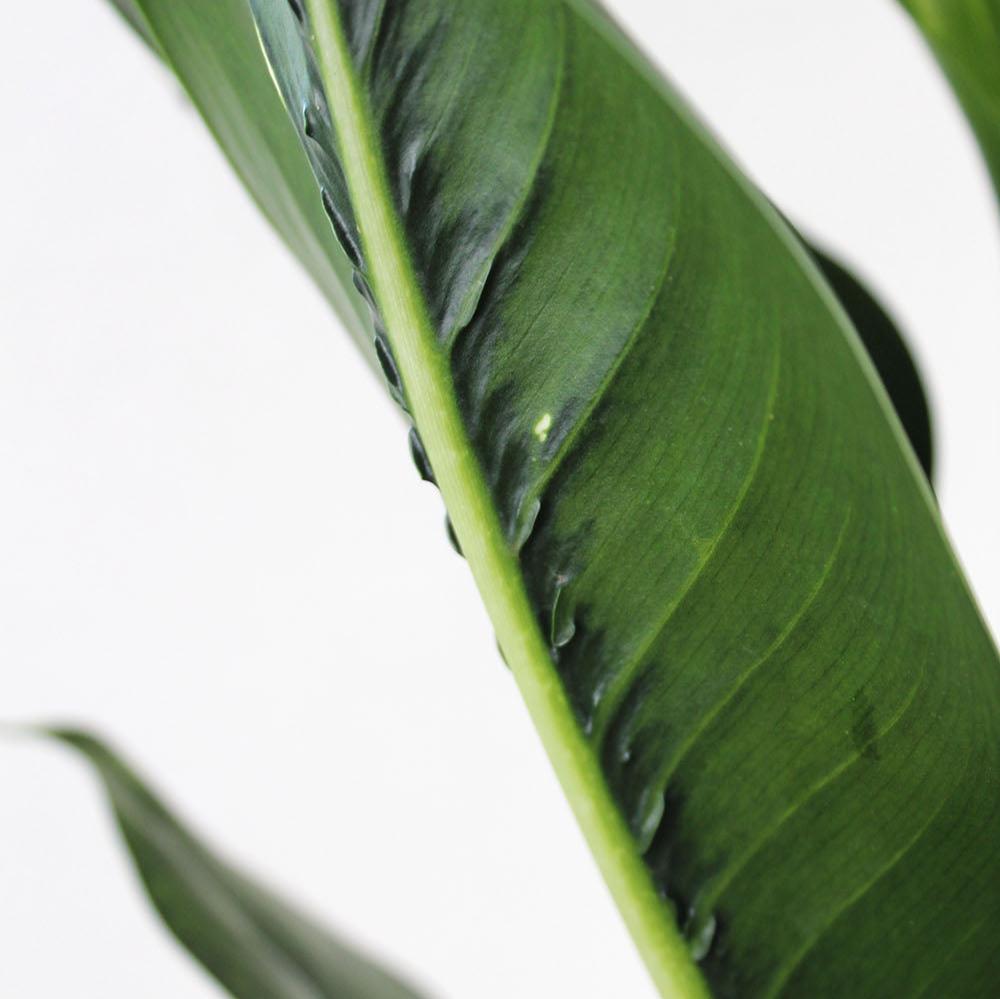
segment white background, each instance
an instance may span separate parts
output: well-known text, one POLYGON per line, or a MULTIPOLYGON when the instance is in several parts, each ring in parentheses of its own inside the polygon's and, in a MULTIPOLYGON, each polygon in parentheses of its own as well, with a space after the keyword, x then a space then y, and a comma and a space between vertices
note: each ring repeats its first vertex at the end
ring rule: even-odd
MULTIPOLYGON (((444 542, 439 496, 413 474, 399 418, 314 291, 250 205, 177 88, 98 0, 59 0, 53 5, 9 4, 0 36, 0 198, 0 719, 77 719, 112 737, 211 839, 326 920, 387 955, 437 997, 649 997, 653 993, 567 810, 493 640, 465 565, 444 542)), ((869 277, 911 334, 936 406, 942 507, 988 617, 1000 622, 999 525, 1000 231, 984 171, 964 122, 914 30, 890 0, 618 0, 612 5, 773 198, 869 277)), ((47 745, 0 742, 0 997, 211 997, 218 991, 160 929, 138 890, 89 771, 69 754, 47 745)))

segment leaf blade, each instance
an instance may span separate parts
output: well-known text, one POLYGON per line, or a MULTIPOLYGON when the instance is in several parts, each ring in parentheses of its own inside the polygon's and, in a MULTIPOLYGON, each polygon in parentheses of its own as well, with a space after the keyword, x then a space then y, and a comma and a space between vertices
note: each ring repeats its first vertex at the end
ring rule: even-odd
MULTIPOLYGON (((370 366, 377 368, 367 310, 351 288, 350 276, 322 218, 317 217, 313 185, 302 174, 300 158, 288 151, 288 136, 271 120, 276 117, 273 101, 262 99, 260 65, 238 40, 245 35, 240 14, 244 5, 232 8, 236 28, 229 31, 218 30, 226 24, 226 14, 207 16, 205 5, 197 5, 185 14, 184 4, 161 5, 160 0, 111 0, 113 6, 152 50, 167 63, 193 97, 211 131, 276 229, 299 257, 344 320, 370 366), (252 80, 233 89, 243 104, 242 113, 252 124, 243 124, 249 139, 234 142, 224 114, 214 106, 217 98, 204 79, 203 63, 219 65, 223 74, 235 81, 252 80), (262 145, 274 157, 292 197, 274 198, 275 181, 247 163, 246 149, 262 145), (147 17, 151 17, 169 44, 170 54, 163 51, 147 17), (298 234, 311 227, 314 231, 304 237, 298 234)), ((821 268, 857 327, 930 478, 930 436, 926 400, 916 369, 898 332, 871 294, 844 267, 819 254, 821 268)), ((358 238, 352 219, 337 216, 335 199, 331 199, 327 213, 349 262, 356 255, 358 238)), ((311 81, 306 78, 283 96, 286 108, 307 103, 311 81)), ((343 177, 331 176, 331 163, 314 161, 321 186, 343 190, 343 177)), ((293 125, 304 141, 301 119, 293 114, 293 125)), ((468 302, 455 318, 460 322, 470 306, 468 302)), ((315 154, 317 144, 305 142, 308 152, 315 154)), ((509 235, 510 224, 498 235, 501 240, 509 235)))
POLYGON ((120 830, 148 896, 168 929, 199 963, 238 999, 417 999, 419 994, 294 910, 274 894, 214 855, 177 819, 122 759, 90 734, 74 729, 52 729, 46 733, 81 754, 92 766, 104 785, 120 830))
POLYGON ((319 196, 318 185, 297 142, 295 129, 274 89, 245 0, 112 0, 113 5, 176 75, 254 201, 324 294, 367 360, 375 363, 368 308, 351 282, 352 265, 336 239, 319 196))

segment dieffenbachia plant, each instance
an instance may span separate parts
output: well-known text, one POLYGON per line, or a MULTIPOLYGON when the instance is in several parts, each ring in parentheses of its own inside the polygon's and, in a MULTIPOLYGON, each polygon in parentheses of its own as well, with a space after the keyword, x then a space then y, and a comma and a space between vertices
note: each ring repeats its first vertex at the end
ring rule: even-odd
MULTIPOLYGON (((1000 661, 947 541, 933 497, 900 420, 930 464, 926 412, 913 371, 879 308, 836 264, 820 263, 607 16, 590 0, 250 0, 118 0, 122 11, 177 73, 264 212, 309 269, 408 415, 417 467, 438 486, 512 672, 591 848, 655 982, 665 996, 989 996, 1000 976, 1000 661), (859 339, 870 326, 890 330, 891 354, 879 364, 898 416, 859 339)), ((960 93, 997 175, 1000 128, 999 0, 908 0, 960 93)), ((338 991, 233 990, 238 996, 348 995, 338 991)))

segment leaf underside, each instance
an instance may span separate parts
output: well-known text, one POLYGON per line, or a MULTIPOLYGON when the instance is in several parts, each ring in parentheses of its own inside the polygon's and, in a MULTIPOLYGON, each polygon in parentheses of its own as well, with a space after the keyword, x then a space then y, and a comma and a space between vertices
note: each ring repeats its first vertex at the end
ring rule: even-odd
MULTIPOLYGON (((398 3, 341 2, 337 9, 373 125, 396 212, 461 413, 556 670, 655 886, 669 900, 716 995, 987 995, 1000 971, 1000 867, 997 850, 999 671, 995 652, 943 536, 928 490, 859 345, 791 233, 601 15, 582 4, 534 0, 398 3)), ((253 3, 276 76, 364 285, 363 241, 337 166, 337 145, 301 13, 276 0, 253 3)), ((408 397, 391 360, 392 329, 379 347, 398 395, 408 397)))
POLYGON ((419 999, 419 994, 289 907, 286 903, 214 855, 175 818, 127 764, 96 739, 81 731, 60 729, 50 733, 82 754, 93 766, 105 786, 120 829, 148 895, 167 926, 192 955, 237 999, 419 999))
MULTIPOLYGON (((559 679, 653 882, 669 903, 716 995, 989 996, 1000 973, 1000 868, 997 833, 1000 678, 997 657, 941 531, 933 503, 862 351, 815 268, 781 221, 604 16, 582 0, 332 0, 347 35, 411 262, 472 443, 559 679)), ((397 398, 408 399, 392 356, 393 330, 382 330, 332 127, 298 2, 254 0, 290 118, 275 98, 241 0, 136 0, 149 26, 252 191, 359 338, 366 333, 351 280, 374 308, 379 358, 397 398)), ((909 417, 885 378, 918 454, 921 416, 909 417)))

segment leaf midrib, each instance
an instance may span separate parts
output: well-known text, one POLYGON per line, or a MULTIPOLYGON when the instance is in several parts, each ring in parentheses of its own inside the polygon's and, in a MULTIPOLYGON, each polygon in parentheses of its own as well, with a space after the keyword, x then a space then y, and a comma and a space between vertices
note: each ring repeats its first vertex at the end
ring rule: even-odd
POLYGON ((608 789, 597 760, 578 725, 535 618, 519 570, 460 415, 448 359, 438 343, 389 192, 386 173, 334 0, 306 0, 319 64, 373 288, 403 382, 406 396, 459 540, 488 611, 502 649, 555 770, 608 885, 660 993, 684 999, 707 996, 708 991, 666 904, 659 896, 608 789))

